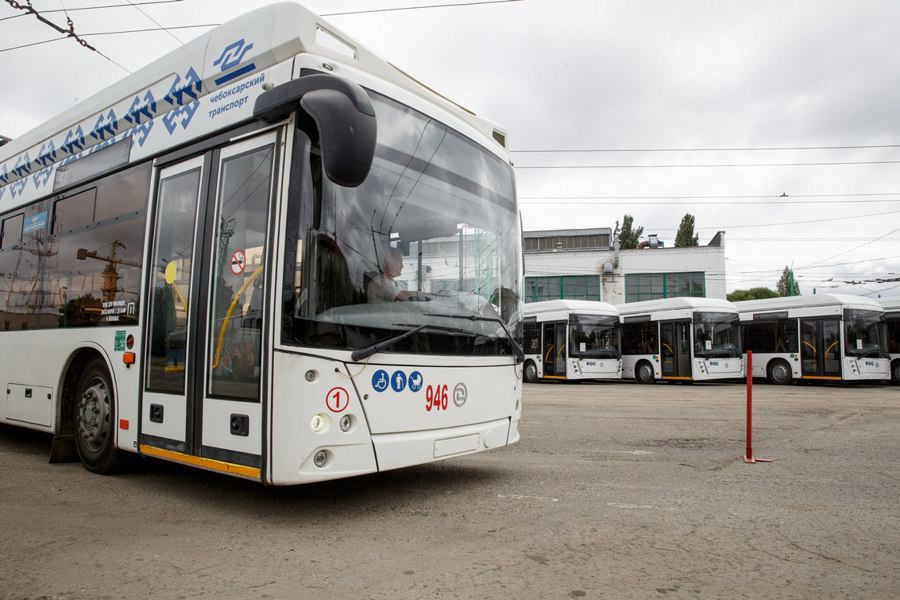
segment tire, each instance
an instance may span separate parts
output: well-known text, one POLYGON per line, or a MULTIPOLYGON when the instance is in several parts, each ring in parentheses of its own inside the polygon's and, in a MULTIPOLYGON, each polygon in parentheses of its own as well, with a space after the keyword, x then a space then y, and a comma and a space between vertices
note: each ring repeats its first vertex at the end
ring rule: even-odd
POLYGON ((769 363, 767 370, 767 377, 769 382, 776 385, 789 385, 792 381, 792 373, 790 365, 785 360, 777 359, 769 363))
POLYGON ((895 360, 891 365, 891 378, 894 385, 900 384, 900 360, 895 360))
POLYGON ((647 384, 654 383, 655 380, 653 368, 649 362, 643 361, 635 367, 635 378, 638 383, 647 384))
POLYGON ((538 381, 536 365, 531 361, 526 361, 524 368, 523 375, 524 381, 527 383, 535 383, 538 381))
POLYGON ((114 391, 108 371, 104 362, 98 359, 88 363, 79 381, 74 404, 75 443, 79 458, 86 469, 95 473, 108 474, 120 469, 127 457, 115 447, 116 420, 114 391))

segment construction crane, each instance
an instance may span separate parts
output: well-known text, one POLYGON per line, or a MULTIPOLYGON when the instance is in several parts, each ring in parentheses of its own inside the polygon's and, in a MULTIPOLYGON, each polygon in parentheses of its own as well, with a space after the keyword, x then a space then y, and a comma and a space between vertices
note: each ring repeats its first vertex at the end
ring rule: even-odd
POLYGON ((118 287, 119 276, 116 269, 117 265, 126 265, 141 268, 142 264, 135 262, 116 258, 117 248, 128 249, 125 245, 116 239, 112 244, 111 257, 100 256, 97 252, 88 250, 83 248, 78 248, 76 258, 79 260, 85 260, 89 258, 103 261, 108 263, 102 274, 103 280, 103 285, 102 290, 104 302, 114 302, 118 287))

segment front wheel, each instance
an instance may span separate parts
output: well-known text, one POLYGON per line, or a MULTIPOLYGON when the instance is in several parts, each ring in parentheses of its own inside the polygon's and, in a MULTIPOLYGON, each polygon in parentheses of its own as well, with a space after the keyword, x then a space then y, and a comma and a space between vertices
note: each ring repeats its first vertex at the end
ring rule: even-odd
POLYGON ((645 361, 638 364, 636 368, 635 379, 640 383, 645 384, 654 383, 654 371, 650 363, 645 361))
POLYGON ((90 471, 103 474, 112 473, 121 467, 125 459, 124 453, 118 450, 115 445, 115 398, 110 376, 104 362, 98 359, 88 364, 79 381, 75 405, 75 442, 79 457, 83 465, 90 471))
POLYGON ((771 384, 782 385, 790 384, 792 380, 792 375, 790 366, 785 360, 775 360, 768 366, 768 379, 771 384))
POLYGON ((892 363, 891 368, 892 382, 895 384, 900 384, 900 360, 897 360, 892 363))
POLYGON ((534 383, 538 381, 536 365, 531 361, 526 361, 524 368, 524 378, 525 382, 530 383, 534 383))

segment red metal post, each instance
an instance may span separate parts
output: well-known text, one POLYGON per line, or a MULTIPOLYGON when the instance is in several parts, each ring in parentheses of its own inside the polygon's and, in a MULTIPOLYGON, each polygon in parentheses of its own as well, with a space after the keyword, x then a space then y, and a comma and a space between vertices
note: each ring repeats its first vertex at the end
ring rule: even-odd
POLYGON ((746 445, 745 463, 768 462, 772 462, 771 459, 754 458, 752 448, 752 351, 748 351, 747 354, 747 422, 746 445))
POLYGON ((746 443, 745 462, 749 463, 754 462, 752 450, 752 351, 748 351, 746 368, 747 376, 747 420, 746 443))

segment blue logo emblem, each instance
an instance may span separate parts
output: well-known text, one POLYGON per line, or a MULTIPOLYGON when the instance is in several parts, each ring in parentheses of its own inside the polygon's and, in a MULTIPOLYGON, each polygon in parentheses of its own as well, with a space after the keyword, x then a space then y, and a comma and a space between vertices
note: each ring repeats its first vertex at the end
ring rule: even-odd
POLYGON ((389 380, 387 372, 383 369, 379 369, 373 374, 372 381, 372 387, 378 392, 385 392, 389 385, 389 380))
POLYGON ((421 390, 423 385, 423 378, 419 371, 413 371, 409 376, 408 383, 409 389, 413 392, 417 392, 421 390))
POLYGON ((220 70, 223 72, 237 65, 242 61, 245 54, 253 47, 252 43, 245 45, 245 39, 240 39, 227 46, 220 57, 212 64, 215 66, 220 66, 220 70))
MULTIPOLYGON (((218 66, 223 73, 241 63, 249 50, 253 48, 253 43, 245 44, 245 39, 240 39, 227 46, 223 51, 222 55, 212 64, 218 66)), ((255 69, 256 68, 254 62, 247 65, 215 80, 216 85, 221 85, 255 69)))
POLYGON ((401 392, 405 389, 407 381, 406 374, 402 371, 395 371, 391 379, 391 385, 392 389, 396 392, 401 392))

